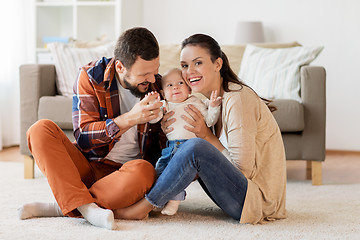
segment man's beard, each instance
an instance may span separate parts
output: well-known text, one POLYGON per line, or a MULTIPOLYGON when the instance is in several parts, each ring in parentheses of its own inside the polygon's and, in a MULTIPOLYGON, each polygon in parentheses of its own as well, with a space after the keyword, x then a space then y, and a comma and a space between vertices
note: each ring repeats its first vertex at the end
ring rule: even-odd
POLYGON ((145 97, 145 95, 146 95, 148 91, 144 92, 144 93, 139 91, 139 89, 135 86, 131 85, 126 79, 125 77, 124 80, 123 80, 128 90, 136 97, 141 98, 145 97))

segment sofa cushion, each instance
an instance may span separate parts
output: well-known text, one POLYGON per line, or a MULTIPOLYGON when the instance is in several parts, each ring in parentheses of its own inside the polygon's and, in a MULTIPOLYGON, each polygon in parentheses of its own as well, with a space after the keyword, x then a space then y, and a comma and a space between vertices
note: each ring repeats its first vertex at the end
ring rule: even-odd
POLYGON ((303 104, 295 100, 281 99, 277 99, 270 104, 274 106, 278 109, 277 110, 273 112, 273 114, 280 128, 281 132, 298 132, 304 130, 305 123, 304 118, 304 109, 303 104))
POLYGON ((243 57, 242 62, 238 76, 248 85, 251 87, 262 97, 270 99, 291 99, 301 101, 300 94, 300 67, 309 64, 319 55, 323 48, 322 46, 318 47, 297 47, 289 48, 271 49, 259 47, 252 45, 247 45, 243 57))
MULTIPOLYGON (((72 130, 72 98, 63 96, 44 96, 40 98, 38 115, 39 119, 49 119, 53 121, 59 125, 59 127, 65 130, 72 130)), ((275 100, 270 104, 276 106, 277 110, 273 112, 273 114, 282 132, 298 132, 304 130, 304 112, 303 105, 297 101, 291 100, 277 99, 279 100, 275 100)))
POLYGON ((61 128, 65 130, 73 130, 72 121, 72 98, 64 96, 42 96, 39 102, 38 119, 49 119, 55 122, 61 128))
POLYGON ((67 44, 55 42, 47 45, 54 60, 56 71, 57 76, 56 83, 59 94, 66 96, 72 96, 73 92, 73 85, 79 73, 79 69, 84 65, 92 61, 98 60, 102 57, 113 57, 114 46, 113 42, 108 44, 91 48, 74 48, 71 44, 67 44))

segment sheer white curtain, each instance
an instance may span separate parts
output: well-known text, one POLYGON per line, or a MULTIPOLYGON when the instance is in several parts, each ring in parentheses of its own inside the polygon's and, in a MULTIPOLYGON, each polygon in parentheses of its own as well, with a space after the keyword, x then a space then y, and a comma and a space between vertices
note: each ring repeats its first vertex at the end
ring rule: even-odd
POLYGON ((29 1, 23 0, 13 0, 9 1, 1 1, 0 18, 0 29, 1 33, 0 38, 0 117, 0 150, 5 147, 19 144, 20 135, 19 90, 19 66, 28 61, 26 48, 27 40, 27 29, 29 21, 27 11, 31 11, 32 8, 29 8, 29 1))

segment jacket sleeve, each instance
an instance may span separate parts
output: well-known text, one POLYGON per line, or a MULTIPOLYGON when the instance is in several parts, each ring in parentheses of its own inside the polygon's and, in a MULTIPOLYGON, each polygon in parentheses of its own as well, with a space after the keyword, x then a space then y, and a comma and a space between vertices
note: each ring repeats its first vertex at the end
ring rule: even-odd
POLYGON ((105 111, 100 106, 96 90, 100 86, 93 86, 94 81, 89 77, 85 68, 82 68, 74 85, 74 89, 72 113, 74 133, 75 138, 79 147, 84 151, 87 152, 93 149, 107 145, 114 140, 115 135, 119 132, 119 128, 112 119, 101 119, 101 111, 105 111))
POLYGON ((254 101, 250 101, 242 97, 242 93, 232 95, 223 105, 224 117, 223 122, 227 137, 228 147, 232 163, 239 168, 246 177, 249 179, 255 166, 256 137, 257 133, 258 110, 254 101))

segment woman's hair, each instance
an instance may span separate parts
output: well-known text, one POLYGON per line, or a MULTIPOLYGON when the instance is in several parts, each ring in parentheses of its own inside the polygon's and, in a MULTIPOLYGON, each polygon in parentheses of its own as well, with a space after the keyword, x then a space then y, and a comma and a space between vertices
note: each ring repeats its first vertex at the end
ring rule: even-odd
MULTIPOLYGON (((182 43, 181 50, 187 46, 199 46, 205 49, 209 52, 211 60, 213 63, 219 58, 221 58, 223 62, 222 67, 220 71, 220 74, 223 79, 222 86, 225 92, 230 92, 229 83, 234 83, 240 85, 242 90, 243 85, 253 89, 241 81, 231 68, 229 61, 225 53, 222 51, 220 46, 216 40, 209 36, 204 34, 195 34, 185 39, 182 43)), ((266 99, 260 97, 268 106, 271 111, 275 111, 277 109, 273 106, 269 106, 270 100, 266 99)))
POLYGON ((131 68, 138 56, 139 57, 144 60, 149 61, 154 59, 159 56, 159 46, 157 41, 155 37, 148 29, 139 27, 129 29, 122 34, 118 39, 115 47, 114 54, 114 58, 121 61, 123 65, 127 68, 131 68))

